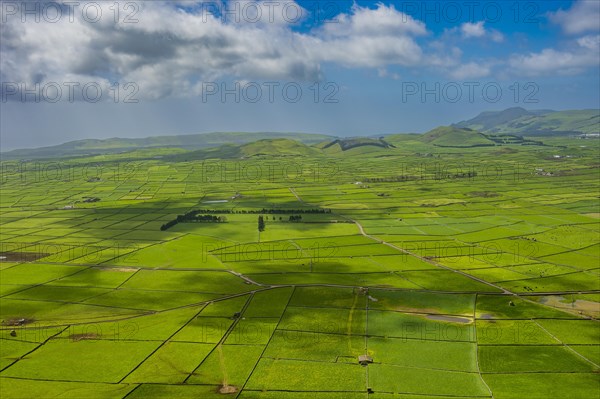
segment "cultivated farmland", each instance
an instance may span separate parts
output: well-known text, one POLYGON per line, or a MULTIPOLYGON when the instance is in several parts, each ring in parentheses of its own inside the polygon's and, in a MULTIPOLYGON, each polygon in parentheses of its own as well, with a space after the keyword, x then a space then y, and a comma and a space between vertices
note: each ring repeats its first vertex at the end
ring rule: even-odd
POLYGON ((218 150, 174 154, 168 149, 71 158, 2 162, 0 277, 0 382, 3 397, 202 398, 461 398, 598 398, 600 362, 600 258, 598 141, 561 140, 561 147, 513 145, 457 148, 436 146, 411 135, 386 137, 389 146, 360 146, 344 149, 267 140, 222 153, 218 150), (283 145, 296 156, 279 156, 283 145))

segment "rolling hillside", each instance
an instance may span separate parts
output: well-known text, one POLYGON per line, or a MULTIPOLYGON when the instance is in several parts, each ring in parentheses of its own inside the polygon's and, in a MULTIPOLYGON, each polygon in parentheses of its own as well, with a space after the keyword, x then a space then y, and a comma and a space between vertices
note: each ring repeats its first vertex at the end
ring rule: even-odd
POLYGON ((478 131, 467 128, 458 128, 455 126, 443 126, 432 130, 419 138, 423 142, 437 147, 460 148, 466 148, 483 147, 507 145, 544 145, 543 141, 529 139, 518 135, 510 134, 485 134, 478 131))
POLYGON ((370 154, 383 152, 384 153, 389 150, 396 147, 382 138, 355 137, 351 138, 338 139, 328 142, 319 144, 317 147, 322 149, 327 155, 340 155, 342 154, 347 155, 370 154))
POLYGON ((434 129, 426 133, 421 137, 421 141, 437 146, 444 147, 468 147, 491 146, 495 145, 495 143, 479 132, 468 128, 459 128, 451 126, 443 126, 434 129))
POLYGON ((226 144, 215 148, 211 148, 192 151, 164 158, 170 161, 184 161, 214 159, 243 159, 262 156, 280 157, 285 156, 295 157, 312 156, 318 156, 322 154, 320 150, 316 148, 308 146, 301 142, 290 139, 282 138, 276 139, 264 139, 240 145, 234 144, 226 144))
MULTIPOLYGON (((284 139, 315 146, 311 149, 307 145, 303 149, 282 146, 264 149, 267 154, 274 154, 281 150, 283 155, 292 155, 297 151, 301 154, 312 154, 320 150, 329 155, 343 154, 347 155, 386 152, 407 139, 414 139, 400 135, 389 135, 386 139, 366 137, 339 138, 322 134, 262 132, 247 133, 241 132, 216 132, 214 133, 136 138, 87 139, 68 142, 59 145, 29 149, 19 149, 1 153, 2 160, 23 159, 35 159, 57 157, 74 157, 90 155, 127 153, 132 151, 164 148, 183 149, 189 151, 202 150, 194 156, 215 158, 222 154, 225 158, 261 155, 263 149, 250 147, 239 149, 239 145, 267 140, 284 139)), ((472 147, 511 144, 539 145, 540 141, 524 140, 521 137, 536 136, 575 136, 583 134, 600 134, 600 110, 579 110, 563 111, 541 110, 528 110, 518 107, 514 107, 501 111, 493 111, 483 112, 474 118, 445 127, 436 128, 418 138, 420 142, 440 147, 472 147)))
POLYGON ((454 127, 475 129, 487 134, 511 134, 523 136, 550 136, 587 134, 600 132, 600 110, 580 110, 558 111, 545 110, 529 111, 519 107, 515 107, 501 111, 484 112, 472 119, 455 124, 454 127))
POLYGON ((226 144, 242 144, 264 139, 286 138, 309 144, 313 144, 332 139, 331 136, 319 134, 263 132, 252 133, 234 132, 216 132, 203 134, 164 136, 141 138, 113 138, 101 140, 91 139, 72 141, 60 145, 30 149, 18 149, 2 153, 2 159, 62 157, 125 152, 145 148, 183 148, 189 150, 216 147, 226 144))

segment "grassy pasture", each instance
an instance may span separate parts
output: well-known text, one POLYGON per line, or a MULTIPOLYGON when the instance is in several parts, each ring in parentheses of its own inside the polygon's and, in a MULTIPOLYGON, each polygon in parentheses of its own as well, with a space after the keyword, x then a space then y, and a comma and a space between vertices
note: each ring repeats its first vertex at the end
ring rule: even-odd
MULTIPOLYGON (((129 398, 311 398, 320 399, 395 398, 597 398, 600 331, 594 306, 600 301, 598 198, 597 147, 580 148, 581 140, 560 139, 561 151, 579 156, 555 161, 549 148, 511 145, 512 152, 500 153, 498 147, 464 148, 437 148, 411 136, 390 138, 397 149, 363 148, 333 152, 325 159, 308 154, 294 166, 303 169, 301 179, 284 175, 248 177, 241 170, 284 171, 290 160, 267 156, 222 160, 151 159, 139 153, 104 155, 63 160, 74 176, 41 178, 29 170, 22 176, 2 176, 0 211, 0 397, 129 398), (227 217, 227 223, 180 223, 163 232, 161 225, 193 209, 210 209, 227 217), (257 218, 261 209, 287 210, 325 208, 332 213, 302 214, 302 222, 288 222, 289 214, 265 214, 265 231, 258 232, 257 218), (88 181, 82 173, 88 162, 101 162, 109 170, 97 181, 88 181), (458 173, 467 166, 478 173, 471 177, 443 176, 440 171, 458 173), (238 388, 232 396, 217 393, 223 384, 238 388), (358 365, 358 356, 368 354, 374 359, 368 366, 358 365), (551 177, 535 173, 538 168, 554 172, 551 177), (82 203, 85 197, 100 197, 98 202, 82 203)), ((153 149, 151 155, 172 155, 172 150, 153 149)))

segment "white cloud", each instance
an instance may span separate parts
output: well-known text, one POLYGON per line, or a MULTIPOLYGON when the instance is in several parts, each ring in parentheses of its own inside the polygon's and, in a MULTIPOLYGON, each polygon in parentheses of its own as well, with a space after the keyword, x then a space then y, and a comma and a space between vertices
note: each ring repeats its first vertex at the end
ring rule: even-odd
POLYGON ((307 50, 315 59, 327 62, 338 63, 350 67, 376 67, 388 65, 417 66, 422 63, 422 50, 411 37, 382 36, 378 37, 366 36, 350 36, 352 37, 328 40, 314 39, 307 50))
POLYGON ((463 23, 460 28, 462 35, 466 38, 477 37, 481 37, 485 35, 484 21, 480 21, 475 23, 463 23))
POLYGON ((488 38, 495 42, 502 42, 504 39, 504 35, 497 30, 493 29, 485 29, 485 21, 480 21, 473 23, 467 22, 460 25, 459 30, 463 38, 488 38))
POLYGON ((600 31, 600 1, 594 0, 578 0, 569 10, 559 10, 553 13, 549 13, 549 19, 560 26, 565 33, 573 35, 591 31, 596 32, 600 31))
MULTIPOLYGON (((354 5, 349 12, 337 15, 335 22, 321 24, 309 32, 295 30, 297 21, 275 16, 283 15, 279 9, 266 10, 263 1, 252 0, 252 4, 261 7, 262 22, 241 21, 232 23, 218 15, 211 14, 198 1, 196 7, 182 7, 172 2, 141 2, 136 24, 115 23, 110 3, 101 2, 104 17, 99 23, 89 23, 82 18, 81 12, 75 12, 75 21, 64 18, 55 23, 22 23, 20 16, 10 17, 0 25, 2 40, 0 44, 0 77, 3 82, 35 83, 54 82, 97 82, 106 87, 112 82, 135 82, 139 87, 139 98, 156 98, 202 94, 202 82, 220 79, 317 81, 322 79, 322 64, 330 63, 350 68, 374 68, 380 76, 394 79, 399 76, 388 72, 389 67, 435 70, 456 79, 478 78, 490 75, 499 62, 463 60, 463 53, 456 42, 460 37, 499 41, 505 40, 501 32, 486 27, 484 21, 463 24, 447 31, 436 40, 432 40, 425 24, 394 8, 380 3, 371 8, 354 5)), ((576 73, 598 64, 600 40, 598 35, 587 35, 572 41, 572 47, 562 51, 554 49, 514 55, 506 62, 515 72, 530 75, 555 73, 576 73)))
POLYGON ((408 15, 396 10, 394 6, 387 6, 379 2, 375 9, 353 5, 350 14, 340 14, 335 18, 335 22, 325 23, 321 31, 327 36, 332 36, 337 37, 355 35, 366 36, 413 35, 418 36, 427 34, 425 23, 414 19, 408 15))
POLYGON ((581 73, 591 68, 600 68, 600 62, 600 11, 600 1, 579 0, 573 4, 569 10, 560 10, 548 14, 550 20, 559 25, 566 34, 577 35, 593 30, 594 34, 579 37, 569 41, 561 49, 549 48, 527 54, 515 54, 509 59, 508 63, 514 73, 523 74, 529 76, 554 75, 565 75, 581 73))
POLYGON ((381 78, 390 78, 394 80, 398 80, 400 79, 400 75, 394 72, 392 73, 390 73, 387 69, 383 68, 378 68, 377 73, 378 71, 378 76, 381 78))
POLYGON ((492 40, 493 41, 499 43, 504 41, 504 35, 500 32, 496 30, 492 29, 489 34, 492 40))
POLYGON ((422 50, 415 40, 414 36, 422 36, 428 33, 424 24, 397 10, 392 6, 386 6, 380 3, 373 9, 353 5, 351 14, 341 14, 337 16, 335 23, 328 23, 314 31, 312 37, 306 40, 308 51, 315 59, 327 62, 334 62, 353 67, 377 67, 391 65, 413 66, 422 63, 422 50))
POLYGON ((461 65, 454 69, 450 72, 450 76, 457 80, 474 79, 489 76, 491 69, 489 65, 481 64, 473 62, 471 62, 461 65))
MULTIPOLYGON (((201 93, 201 82, 220 78, 316 81, 321 79, 321 63, 329 62, 351 67, 385 67, 390 65, 417 66, 424 62, 422 51, 414 38, 428 34, 425 25, 389 6, 378 3, 374 9, 354 5, 348 14, 340 14, 336 23, 326 23, 312 32, 302 33, 293 31, 298 19, 283 18, 282 9, 267 10, 262 1, 252 1, 261 9, 262 19, 255 24, 243 19, 249 15, 242 12, 240 22, 227 22, 234 17, 209 13, 212 9, 204 7, 181 8, 176 3, 154 2, 139 3, 140 9, 136 16, 138 23, 115 23, 110 3, 101 3, 103 18, 97 23, 88 23, 76 10, 74 22, 65 17, 55 23, 22 23, 18 15, 2 23, 1 68, 3 81, 29 83, 55 81, 61 82, 68 78, 82 82, 97 81, 136 82, 140 88, 140 97, 158 98, 173 95, 196 95, 201 93)), ((235 3, 229 3, 229 9, 236 9, 235 3)), ((296 10, 306 11, 297 5, 296 10)))
POLYGON ((552 48, 548 48, 536 53, 530 53, 526 55, 513 55, 509 61, 509 65, 515 72, 531 76, 554 74, 577 74, 589 68, 596 68, 600 67, 600 36, 586 36, 576 40, 568 50, 557 50, 552 48))
POLYGON ((157 98, 170 95, 200 95, 201 81, 226 76, 255 79, 275 79, 320 80, 319 60, 311 59, 302 40, 296 40, 296 34, 279 20, 275 23, 253 24, 248 23, 230 24, 223 22, 219 16, 208 13, 202 7, 195 11, 185 11, 169 3, 155 2, 139 3, 140 9, 136 16, 138 23, 115 23, 110 3, 102 3, 102 15, 107 17, 94 24, 85 21, 80 12, 74 12, 75 19, 72 23, 66 16, 55 23, 40 22, 22 23, 19 15, 2 24, 1 64, 2 81, 27 83, 28 87, 36 82, 64 82, 71 78, 81 83, 104 81, 136 82, 140 89, 140 97, 157 98))
POLYGON ((590 50, 597 50, 600 46, 600 34, 598 35, 590 35, 582 37, 577 39, 577 43, 582 47, 586 48, 590 50))

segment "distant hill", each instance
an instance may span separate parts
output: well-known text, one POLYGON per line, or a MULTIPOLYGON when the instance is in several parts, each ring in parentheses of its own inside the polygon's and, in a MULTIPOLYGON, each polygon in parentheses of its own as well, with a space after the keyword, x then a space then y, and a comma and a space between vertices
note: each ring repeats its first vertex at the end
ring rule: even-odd
POLYGON ((264 139, 249 143, 241 144, 227 144, 217 147, 198 150, 169 156, 164 158, 165 160, 176 161, 186 161, 212 159, 241 159, 264 156, 275 157, 284 157, 291 156, 295 157, 308 156, 317 156, 323 153, 317 148, 308 146, 301 142, 295 140, 284 138, 278 138, 276 139, 264 139))
POLYGON ((226 144, 243 144, 265 139, 287 138, 308 144, 315 144, 325 140, 330 141, 335 137, 319 134, 263 132, 252 133, 232 132, 220 132, 201 134, 166 136, 159 136, 143 138, 113 138, 101 140, 93 139, 77 140, 54 146, 31 149, 19 149, 1 153, 3 159, 19 159, 44 158, 101 154, 111 154, 145 148, 181 148, 189 150, 217 147, 226 144))
POLYGON ((167 161, 187 161, 213 159, 246 159, 256 157, 304 157, 335 156, 374 155, 395 147, 381 138, 370 138, 358 137, 323 141, 315 145, 310 146, 297 140, 283 138, 271 139, 264 139, 249 143, 241 144, 227 144, 217 147, 197 150, 164 157, 167 161))
POLYGON ((558 111, 546 110, 529 111, 519 107, 514 107, 501 111, 484 112, 472 119, 454 124, 453 127, 474 129, 487 134, 508 134, 524 136, 551 136, 587 134, 600 132, 600 110, 585 110, 558 111))
POLYGON ((495 146, 494 142, 478 131, 468 128, 461 128, 453 126, 443 126, 434 129, 422 135, 420 140, 426 143, 442 147, 468 147, 491 146, 495 146))
POLYGON ((474 118, 467 121, 460 122, 455 126, 466 127, 482 131, 487 131, 499 125, 509 123, 524 116, 531 116, 535 114, 520 107, 514 107, 501 111, 489 111, 483 112, 474 118))
POLYGON ((199 151, 193 155, 197 159, 218 158, 220 153, 224 158, 234 158, 256 156, 263 154, 282 155, 299 155, 320 154, 336 156, 369 155, 388 156, 397 145, 399 151, 406 150, 407 146, 418 146, 420 151, 431 145, 439 147, 471 147, 501 145, 543 145, 535 136, 567 136, 588 135, 597 137, 600 133, 600 111, 595 109, 563 111, 541 110, 527 110, 518 106, 500 111, 483 112, 471 119, 445 127, 440 127, 422 135, 390 135, 385 138, 371 136, 363 137, 341 138, 322 134, 263 132, 246 133, 242 132, 220 132, 201 134, 130 138, 90 139, 73 141, 58 145, 31 149, 19 149, 0 153, 1 160, 71 157, 111 154, 115 156, 125 156, 133 151, 142 152, 164 149, 173 152, 184 150, 188 152, 199 151), (254 146, 241 146, 255 142, 254 146))
POLYGON ((354 148, 367 146, 371 146, 383 148, 394 148, 394 145, 387 142, 382 138, 356 137, 358 138, 351 138, 337 139, 323 145, 319 148, 326 149, 336 146, 342 151, 347 151, 354 148))
POLYGON ((504 134, 485 134, 469 128, 461 128, 454 126, 443 126, 434 129, 424 134, 420 138, 421 142, 438 147, 464 148, 479 147, 485 147, 503 145, 545 145, 541 141, 529 139, 518 135, 504 134))

